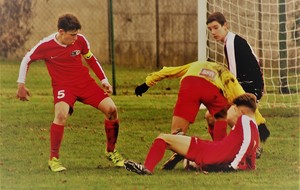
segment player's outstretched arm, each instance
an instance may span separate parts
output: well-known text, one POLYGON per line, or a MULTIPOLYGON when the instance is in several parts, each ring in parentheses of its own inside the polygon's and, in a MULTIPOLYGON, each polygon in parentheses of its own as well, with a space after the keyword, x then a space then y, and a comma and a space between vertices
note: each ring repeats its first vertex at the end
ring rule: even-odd
POLYGON ((18 83, 18 89, 16 95, 16 97, 22 101, 29 101, 30 93, 28 89, 26 88, 24 83, 18 83))
POLYGON ((146 78, 146 82, 136 87, 135 92, 136 96, 142 96, 142 94, 146 92, 149 88, 155 85, 160 81, 166 78, 178 78, 183 76, 187 71, 191 64, 186 64, 186 65, 174 67, 164 67, 160 70, 156 72, 150 73, 146 78))

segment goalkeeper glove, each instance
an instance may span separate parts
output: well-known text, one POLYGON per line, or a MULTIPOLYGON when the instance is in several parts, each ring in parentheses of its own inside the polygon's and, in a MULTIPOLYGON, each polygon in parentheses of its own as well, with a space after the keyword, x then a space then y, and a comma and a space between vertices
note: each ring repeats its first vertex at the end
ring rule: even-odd
POLYGON ((265 124, 261 123, 263 124, 258 125, 258 128, 261 142, 265 142, 270 135, 270 132, 265 124))
POLYGON ((136 87, 135 92, 136 96, 142 96, 142 94, 146 92, 149 88, 149 86, 145 83, 142 84, 136 87))

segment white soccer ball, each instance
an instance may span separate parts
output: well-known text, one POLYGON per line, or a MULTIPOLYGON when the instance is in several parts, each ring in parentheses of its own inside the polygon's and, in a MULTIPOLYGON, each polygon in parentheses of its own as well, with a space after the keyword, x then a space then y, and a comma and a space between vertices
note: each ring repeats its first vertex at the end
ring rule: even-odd
POLYGON ((198 165, 193 161, 187 160, 189 159, 184 159, 183 162, 183 168, 187 170, 195 171, 199 171, 200 169, 199 165, 198 165))

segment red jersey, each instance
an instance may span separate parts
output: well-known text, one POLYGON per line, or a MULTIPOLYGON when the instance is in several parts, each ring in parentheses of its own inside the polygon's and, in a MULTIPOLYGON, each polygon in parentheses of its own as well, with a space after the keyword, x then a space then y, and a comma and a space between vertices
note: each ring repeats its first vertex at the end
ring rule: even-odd
POLYGON ((187 154, 187 158, 190 159, 195 160, 196 163, 204 169, 217 168, 223 168, 221 167, 229 164, 235 169, 239 169, 243 170, 248 169, 256 169, 256 150, 259 144, 259 135, 257 126, 254 120, 249 117, 245 115, 240 116, 235 125, 232 129, 228 136, 226 136, 223 140, 219 141, 213 141, 202 140, 193 136, 191 143, 191 146, 187 154))
POLYGON ((90 51, 90 47, 88 42, 84 36, 80 34, 77 35, 77 40, 73 44, 69 45, 64 45, 59 42, 56 38, 57 32, 47 37, 42 40, 26 54, 21 63, 19 75, 17 82, 21 83, 25 83, 27 71, 31 62, 38 60, 44 60, 47 66, 49 74, 52 80, 52 86, 75 86, 79 85, 84 84, 89 81, 95 80, 89 75, 89 69, 83 65, 82 60, 82 55, 84 56, 87 62, 92 69, 100 80, 102 81, 107 79, 103 70, 101 66, 97 60, 90 51))

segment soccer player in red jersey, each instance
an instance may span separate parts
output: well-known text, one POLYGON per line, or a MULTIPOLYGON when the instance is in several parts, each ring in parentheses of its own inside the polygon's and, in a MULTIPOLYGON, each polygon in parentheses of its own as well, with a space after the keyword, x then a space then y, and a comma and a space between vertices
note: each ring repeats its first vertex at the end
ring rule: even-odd
POLYGON ((210 141, 201 139, 197 137, 193 137, 181 135, 167 134, 160 134, 154 141, 150 149, 143 165, 137 163, 129 160, 125 161, 125 168, 130 171, 143 175, 152 175, 156 166, 162 159, 167 148, 183 156, 189 160, 194 161, 202 171, 227 171, 248 170, 252 170, 256 169, 256 150, 259 144, 259 135, 257 125, 255 121, 256 99, 255 95, 250 93, 246 93, 234 99, 233 104, 227 112, 227 122, 233 126, 229 135, 220 141, 210 141))
POLYGON ((78 101, 91 106, 99 110, 104 113, 105 117, 104 125, 106 134, 107 142, 105 153, 107 158, 113 162, 115 166, 120 167, 124 166, 124 160, 115 148, 118 136, 119 124, 117 109, 113 101, 108 95, 112 92, 112 88, 101 66, 96 58, 91 52, 89 43, 85 37, 80 33, 81 25, 77 17, 71 14, 64 14, 58 18, 57 32, 43 39, 28 52, 24 57, 21 63, 19 71, 17 97, 22 101, 28 101, 30 95, 29 91, 25 86, 26 75, 30 65, 33 61, 40 60, 44 60, 51 78, 53 91, 55 112, 54 120, 50 128, 50 158, 48 164, 51 171, 57 172, 66 170, 59 160, 59 151, 63 137, 64 131, 64 126, 68 117, 72 114, 74 107, 74 103, 78 101), (89 69, 82 64, 82 56, 96 75, 101 81, 100 87, 89 74, 89 69))

